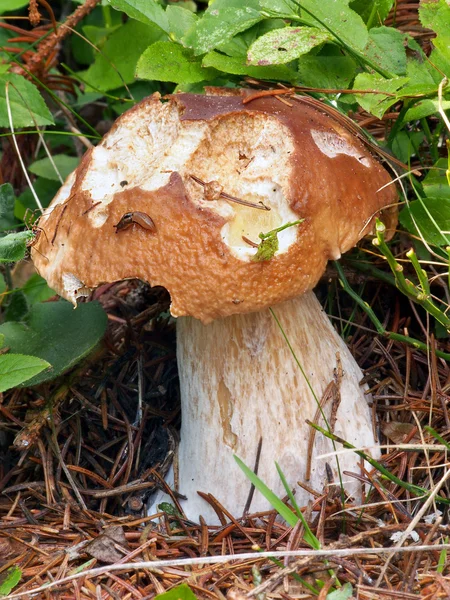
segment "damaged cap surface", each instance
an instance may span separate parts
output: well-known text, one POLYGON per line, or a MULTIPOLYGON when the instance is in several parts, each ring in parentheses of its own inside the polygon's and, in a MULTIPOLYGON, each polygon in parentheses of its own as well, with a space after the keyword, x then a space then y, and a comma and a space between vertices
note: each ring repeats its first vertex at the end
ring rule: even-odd
POLYGON ((53 289, 72 302, 101 284, 134 277, 168 289, 173 316, 191 315, 205 322, 230 314, 258 311, 303 293, 315 286, 329 259, 337 259, 371 229, 371 221, 380 210, 396 202, 394 185, 379 190, 391 180, 387 172, 361 143, 337 121, 304 102, 291 100, 291 107, 270 96, 242 103, 251 91, 216 90, 206 95, 178 94, 163 102, 157 94, 145 99, 121 116, 97 147, 87 152, 77 170, 70 176, 40 220, 39 227, 45 230, 32 250, 34 264, 53 289), (254 261, 260 232, 267 232, 301 218, 302 222, 279 233, 279 248, 271 260, 254 261), (228 195, 244 201, 248 206, 229 200, 228 195), (123 228, 125 213, 133 213, 123 228))

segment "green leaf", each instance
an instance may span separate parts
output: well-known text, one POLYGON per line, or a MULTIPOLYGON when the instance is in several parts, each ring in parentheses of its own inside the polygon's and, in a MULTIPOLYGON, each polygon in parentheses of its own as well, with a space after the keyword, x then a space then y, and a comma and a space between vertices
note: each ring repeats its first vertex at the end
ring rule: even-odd
POLYGON ((161 5, 155 0, 108 0, 110 5, 117 10, 120 10, 124 12, 130 17, 147 25, 155 24, 166 33, 169 33, 169 20, 166 13, 161 5))
POLYGON ((261 8, 265 9, 264 12, 267 12, 271 15, 276 15, 285 18, 290 18, 294 16, 298 15, 298 4, 292 0, 260 0, 260 4, 261 8))
POLYGON ((353 87, 358 90, 363 90, 378 91, 381 93, 355 94, 360 105, 366 110, 379 118, 381 118, 388 108, 397 102, 397 91, 408 82, 408 77, 398 77, 390 79, 385 79, 378 76, 366 73, 357 74, 353 87))
POLYGON ((247 0, 244 7, 241 0, 215 0, 208 8, 201 19, 197 23, 196 27, 187 34, 183 39, 183 43, 193 49, 195 55, 203 54, 212 50, 231 39, 235 35, 250 28, 264 18, 259 11, 259 5, 257 0, 247 0))
MULTIPOLYGON (((0 392, 13 388, 25 383, 43 371, 51 366, 48 362, 34 356, 18 354, 5 354, 0 356, 0 392)), ((0 587, 0 594, 2 589, 3 583, 0 587)))
POLYGON ((204 56, 202 63, 204 67, 211 67, 229 74, 236 75, 245 75, 259 79, 275 80, 288 81, 292 81, 296 79, 296 72, 283 65, 267 66, 251 66, 247 65, 245 57, 233 57, 222 54, 216 51, 212 51, 204 56))
POLYGON ((276 29, 267 33, 255 41, 250 47, 247 55, 249 64, 261 66, 275 64, 284 64, 289 62, 308 52, 313 48, 329 40, 331 36, 328 33, 313 27, 286 27, 281 29, 276 29))
MULTIPOLYGON (((19 582, 22 576, 22 572, 20 568, 16 566, 12 566, 5 572, 0 575, 0 596, 7 596, 19 582)), ((6 0, 8 3, 12 0, 6 0)), ((0 7, 1 9, 1 2, 0 7)))
POLYGON ((52 366, 52 370, 38 375, 27 382, 28 386, 35 385, 52 379, 65 372, 90 353, 101 340, 106 329, 107 321, 107 316, 100 304, 93 302, 79 305, 76 309, 68 302, 63 300, 56 302, 50 302, 35 304, 30 310, 25 323, 9 322, 0 326, 0 333, 5 334, 5 345, 11 348, 11 352, 31 354, 49 362, 52 366))
POLYGON ((14 215, 15 200, 15 196, 13 188, 8 182, 4 184, 0 185, 0 232, 15 228, 17 225, 17 221, 14 215))
POLYGON ((218 73, 214 70, 202 67, 201 59, 194 56, 192 50, 185 48, 174 42, 160 41, 152 45, 143 53, 138 62, 136 72, 137 77, 152 80, 166 81, 178 83, 194 83, 214 78, 218 73))
POLYGON ((26 298, 28 303, 30 306, 37 303, 46 301, 55 295, 55 291, 48 286, 46 280, 36 273, 34 273, 22 287, 22 291, 26 298))
MULTIPOLYGON (((439 103, 437 99, 425 99, 417 102, 409 109, 406 112, 403 119, 405 122, 418 120, 429 116, 438 113, 439 109, 439 103)), ((445 111, 450 109, 450 100, 442 100, 442 107, 445 111)))
POLYGON ((15 11, 28 5, 29 1, 30 0, 0 0, 0 14, 7 12, 15 11))
POLYGON ((329 89, 347 89, 354 78, 356 73, 356 63, 351 57, 345 54, 338 46, 327 44, 316 54, 308 54, 300 57, 298 61, 298 66, 299 82, 303 85, 313 87, 329 89))
POLYGON ((256 488, 291 527, 294 527, 297 523, 299 519, 297 515, 292 512, 276 495, 275 493, 271 491, 261 479, 248 467, 245 464, 241 459, 234 455, 234 458, 238 465, 249 480, 256 488))
POLYGON ((435 34, 448 36, 450 31, 450 8, 447 0, 421 0, 419 7, 419 17, 423 27, 431 29, 437 33, 435 34))
POLYGON ((155 600, 196 600, 198 599, 186 583, 180 585, 173 588, 167 592, 159 594, 155 597, 155 600))
POLYGON ((14 321, 23 321, 29 312, 29 305, 27 299, 25 295, 20 288, 16 288, 9 294, 5 303, 6 307, 4 312, 3 319, 5 322, 14 321))
POLYGON ((20 232, 12 233, 0 238, 0 263, 16 262, 22 260, 25 256, 27 248, 26 246, 27 242, 33 238, 34 234, 30 231, 22 231, 20 232))
POLYGON ((373 26, 382 25, 389 14, 395 0, 351 0, 350 7, 362 17, 364 21, 369 26, 373 26))
POLYGON ((442 158, 435 163, 434 168, 430 169, 422 182, 422 186, 426 197, 445 198, 450 199, 450 186, 448 183, 446 175, 446 170, 448 166, 448 159, 442 158))
POLYGON ((195 25, 197 21, 197 17, 195 13, 180 6, 169 5, 166 10, 167 17, 169 22, 169 33, 171 38, 177 41, 184 37, 195 25))
POLYGON ((412 156, 417 155, 419 150, 420 145, 424 140, 424 131, 416 131, 408 132, 402 129, 394 138, 392 142, 392 150, 395 156, 404 163, 408 164, 412 156))
POLYGON ((121 87, 134 81, 137 61, 146 48, 158 40, 164 35, 159 28, 153 24, 147 25, 137 21, 129 20, 110 36, 104 46, 101 54, 97 52, 95 61, 83 75, 83 79, 94 88, 106 91, 121 87))
POLYGON ((396 75, 405 75, 407 66, 406 49, 404 44, 405 38, 405 34, 396 29, 383 26, 382 27, 372 28, 369 32, 369 40, 363 54, 381 68, 396 75))
POLYGON ((399 219, 402 225, 413 234, 419 236, 421 234, 428 243, 440 246, 449 245, 450 235, 450 198, 425 198, 423 199, 410 202, 408 206, 403 209, 399 215, 399 219), (416 223, 420 231, 420 234, 415 224, 416 223))
POLYGON ((365 24, 361 17, 348 6, 350 0, 298 0, 302 8, 301 14, 303 19, 312 25, 330 32, 336 36, 351 48, 356 49, 360 51, 364 49, 368 41, 368 32, 365 24), (309 10, 308 14, 304 9, 309 10))
POLYGON ((30 82, 23 77, 15 74, 8 73, 0 75, 0 127, 10 128, 7 108, 6 95, 6 87, 8 83, 8 94, 13 124, 14 128, 27 127, 38 125, 53 125, 54 123, 52 116, 37 88, 30 82))
POLYGON ((353 596, 353 586, 348 582, 342 586, 332 592, 328 593, 325 600, 350 600, 353 596))
MULTIPOLYGON (((44 158, 34 162, 28 167, 29 171, 38 176, 55 181, 59 181, 58 173, 55 170, 49 158, 44 158)), ((79 160, 77 157, 69 156, 65 154, 60 154, 52 157, 57 170, 64 181, 68 175, 78 166, 79 160)))

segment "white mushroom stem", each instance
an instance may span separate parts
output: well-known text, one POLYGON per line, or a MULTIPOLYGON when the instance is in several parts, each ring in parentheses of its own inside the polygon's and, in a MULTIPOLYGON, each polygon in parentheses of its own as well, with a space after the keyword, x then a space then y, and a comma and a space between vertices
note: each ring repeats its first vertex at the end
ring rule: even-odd
MULTIPOLYGON (((333 443, 318 432, 312 441, 312 428, 305 423, 307 419, 327 428, 307 381, 321 403, 329 424, 338 402, 336 393, 331 393, 341 361, 340 403, 337 409, 334 432, 357 447, 368 447, 373 456, 378 456, 368 399, 360 385, 362 373, 345 344, 334 329, 313 293, 308 294, 274 307, 274 311, 308 380, 303 375, 280 329, 270 311, 228 317, 206 325, 193 318, 179 318, 177 328, 177 347, 182 403, 182 423, 179 453, 179 491, 189 498, 182 504, 188 518, 195 520, 201 515, 209 522, 216 522, 217 518, 210 506, 197 494, 197 490, 212 494, 236 517, 242 515, 251 486, 233 458, 234 453, 253 469, 259 438, 263 438, 258 475, 279 497, 284 495, 283 487, 276 471, 275 460, 279 463, 301 506, 313 497, 296 484, 301 480, 320 494, 327 482, 325 463, 333 469, 334 484, 339 485, 336 457, 316 458, 322 454, 333 451, 333 443), (309 454, 311 467, 309 481, 306 472, 309 454)), ((360 458, 352 452, 338 455, 340 471, 361 472, 360 458)), ((360 498, 360 482, 343 474, 345 492, 360 498)), ((251 507, 251 512, 269 509, 267 501, 256 491, 251 507)))

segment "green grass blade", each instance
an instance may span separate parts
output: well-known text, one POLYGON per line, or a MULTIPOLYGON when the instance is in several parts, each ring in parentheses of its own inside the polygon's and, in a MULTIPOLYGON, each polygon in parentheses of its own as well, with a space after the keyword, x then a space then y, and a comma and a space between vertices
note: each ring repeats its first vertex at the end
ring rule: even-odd
POLYGON ((305 542, 312 548, 318 551, 321 547, 320 541, 318 539, 313 533, 310 528, 305 518, 296 501, 291 489, 288 484, 285 476, 281 468, 277 462, 275 462, 276 468, 285 490, 303 525, 305 532, 303 537, 305 542))
POLYGON ((245 464, 240 458, 235 455, 233 456, 239 466, 246 476, 255 487, 270 503, 273 507, 285 520, 289 525, 293 527, 297 524, 299 517, 294 513, 277 497, 275 493, 267 487, 265 483, 261 481, 257 475, 248 467, 245 464))

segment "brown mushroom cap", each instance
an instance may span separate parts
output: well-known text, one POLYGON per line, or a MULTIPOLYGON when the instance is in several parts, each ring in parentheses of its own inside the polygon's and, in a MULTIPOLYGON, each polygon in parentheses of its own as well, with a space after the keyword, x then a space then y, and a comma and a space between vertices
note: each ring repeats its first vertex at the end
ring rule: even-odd
POLYGON ((205 322, 227 315, 257 311, 304 293, 315 286, 329 259, 337 259, 371 229, 374 216, 397 200, 393 184, 379 190, 391 180, 386 170, 374 159, 362 142, 344 128, 338 121, 298 99, 287 105, 270 96, 243 103, 250 90, 216 90, 206 95, 178 94, 163 102, 157 94, 148 97, 122 115, 97 147, 87 152, 77 170, 70 176, 38 223, 44 230, 31 254, 38 270, 54 290, 73 302, 101 284, 134 277, 166 288, 171 295, 173 316, 191 315, 205 322), (299 218, 302 223, 279 234, 279 249, 272 259, 258 262, 252 259, 256 251, 242 236, 258 243, 258 232, 267 232, 299 218), (150 217, 156 226, 156 233, 136 223, 116 233, 116 227, 125 213, 138 211, 150 217), (221 191, 246 201, 271 207, 270 211, 238 205, 219 195, 221 191))

